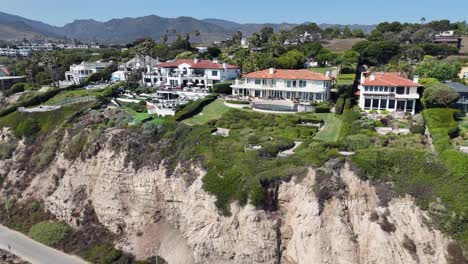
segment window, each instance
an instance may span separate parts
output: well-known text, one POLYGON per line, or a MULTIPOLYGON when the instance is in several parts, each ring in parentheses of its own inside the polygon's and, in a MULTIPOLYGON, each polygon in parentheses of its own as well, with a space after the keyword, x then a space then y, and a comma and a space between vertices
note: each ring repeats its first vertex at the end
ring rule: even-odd
POLYGON ((379 88, 379 92, 383 92, 383 88, 384 90, 383 86, 380 86, 379 88))
POLYGON ((262 79, 262 85, 266 85, 267 84, 267 80, 266 79, 262 79))
POLYGON ((384 87, 384 92, 388 92, 388 87, 384 87))
POLYGON ((374 109, 378 109, 379 105, 379 99, 373 99, 372 102, 372 108, 374 109))
POLYGON ((297 86, 297 82, 295 79, 292 83, 293 87, 296 87, 297 86))
POLYGON ((389 100, 388 104, 388 108, 391 109, 395 109, 395 100, 389 100))
POLYGON ((367 85, 365 88, 365 91, 369 91, 369 87, 367 85))
POLYGON ((406 94, 408 95, 410 91, 410 87, 406 87, 406 94))
POLYGON ((370 109, 371 105, 371 99, 365 99, 364 107, 366 110, 370 109))
POLYGON ((390 87, 390 92, 393 93, 395 92, 395 88, 394 87, 390 87))
POLYGON ((218 76, 218 71, 212 71, 212 76, 218 76))
POLYGON ((306 81, 300 80, 299 83, 299 87, 306 87, 306 81))
POLYGON ((405 87, 397 87, 396 89, 396 93, 400 95, 404 94, 405 92, 405 87))
POLYGON ((321 93, 317 93, 316 96, 316 100, 322 100, 322 94, 321 93))
POLYGON ((414 102, 413 100, 409 100, 408 102, 407 100, 406 111, 407 112, 412 112, 413 108, 413 102, 414 102))
POLYGON ((276 86, 276 79, 272 79, 271 82, 272 86, 276 86))
POLYGON ((287 87, 291 87, 292 83, 291 81, 287 81, 287 87))
POLYGON ((260 85, 261 84, 261 80, 259 79, 255 79, 255 83, 256 85, 260 85))
POLYGON ((387 99, 382 99, 381 102, 380 106, 380 110, 385 110, 387 106, 387 99))

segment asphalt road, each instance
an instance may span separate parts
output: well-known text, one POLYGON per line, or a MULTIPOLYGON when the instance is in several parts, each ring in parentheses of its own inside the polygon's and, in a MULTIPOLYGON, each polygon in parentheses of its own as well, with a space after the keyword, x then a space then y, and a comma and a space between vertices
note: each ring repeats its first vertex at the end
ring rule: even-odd
POLYGON ((28 237, 18 232, 9 229, 1 225, 0 226, 0 248, 4 250, 8 251, 24 260, 34 264, 88 264, 85 261, 77 257, 66 254, 60 251, 44 245, 31 239, 28 237))

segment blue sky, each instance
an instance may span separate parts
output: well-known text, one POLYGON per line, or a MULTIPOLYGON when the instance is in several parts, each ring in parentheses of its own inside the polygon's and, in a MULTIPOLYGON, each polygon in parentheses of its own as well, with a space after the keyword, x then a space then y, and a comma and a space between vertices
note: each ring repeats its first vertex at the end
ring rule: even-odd
POLYGON ((468 0, 336 0, 332 1, 302 0, 166 0, 77 0, 2 0, 0 11, 14 14, 60 26, 78 19, 94 19, 100 21, 106 21, 113 18, 134 17, 153 14, 165 17, 192 16, 198 18, 220 18, 245 23, 283 22, 300 23, 308 21, 320 23, 361 24, 373 24, 383 21, 417 22, 422 17, 432 20, 445 18, 459 21, 468 20, 468 0))

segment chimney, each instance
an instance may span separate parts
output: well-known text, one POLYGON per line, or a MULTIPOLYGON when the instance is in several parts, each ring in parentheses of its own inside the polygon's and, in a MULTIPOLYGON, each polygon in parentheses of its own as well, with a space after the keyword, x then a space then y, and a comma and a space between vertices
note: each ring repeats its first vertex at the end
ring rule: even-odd
POLYGON ((327 75, 325 76, 330 78, 331 76, 331 71, 326 71, 325 75, 327 75))
POLYGON ((199 59, 198 58, 194 58, 194 62, 195 64, 199 62, 199 59))
POLYGON ((365 76, 364 72, 361 72, 360 82, 362 85, 365 81, 365 76))
POLYGON ((419 83, 419 76, 417 75, 415 75, 413 79, 414 84, 415 83, 419 83))
POLYGON ((269 74, 272 75, 275 73, 276 69, 274 68, 269 68, 269 74))
POLYGON ((371 81, 375 80, 375 73, 371 73, 370 78, 371 81))
POLYGON ((213 61, 213 63, 218 64, 219 62, 217 58, 214 58, 213 61))
POLYGON ((228 65, 225 61, 223 64, 223 69, 227 69, 228 67, 228 65))

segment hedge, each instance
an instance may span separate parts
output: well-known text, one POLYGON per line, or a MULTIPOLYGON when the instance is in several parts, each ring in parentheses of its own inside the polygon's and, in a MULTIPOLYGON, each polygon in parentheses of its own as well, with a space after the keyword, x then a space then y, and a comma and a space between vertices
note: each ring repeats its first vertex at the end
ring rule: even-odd
POLYGON ((342 97, 339 97, 335 105, 335 112, 336 114, 340 114, 340 116, 343 112, 345 101, 346 100, 342 97))
POLYGON ((10 89, 6 90, 3 92, 4 96, 8 97, 9 96, 17 93, 22 92, 30 88, 30 85, 26 83, 17 83, 12 86, 11 87, 10 89))
POLYGON ((211 103, 216 100, 218 95, 217 94, 213 94, 201 99, 191 102, 188 104, 175 114, 174 119, 177 121, 181 121, 183 120, 194 116, 201 112, 205 106, 211 103))
POLYGON ((226 100, 226 103, 233 104, 248 105, 251 103, 247 101, 229 100, 226 100))
POLYGON ((223 82, 214 84, 212 89, 213 93, 221 94, 225 94, 228 95, 232 94, 232 90, 231 86, 233 83, 229 81, 225 82, 223 82))

